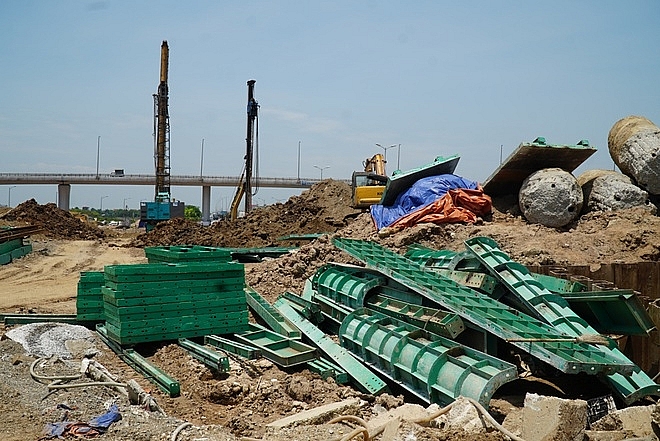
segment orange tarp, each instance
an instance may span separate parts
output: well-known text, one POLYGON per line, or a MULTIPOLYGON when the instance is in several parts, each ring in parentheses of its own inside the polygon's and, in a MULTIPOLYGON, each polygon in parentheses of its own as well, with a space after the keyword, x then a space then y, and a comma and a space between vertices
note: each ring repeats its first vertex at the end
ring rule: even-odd
POLYGON ((488 195, 484 194, 480 186, 479 188, 474 190, 468 189, 460 189, 450 190, 442 197, 432 203, 401 218, 389 226, 398 229, 412 226, 419 223, 453 223, 458 222, 475 223, 478 217, 486 215, 492 212, 492 200, 488 195))

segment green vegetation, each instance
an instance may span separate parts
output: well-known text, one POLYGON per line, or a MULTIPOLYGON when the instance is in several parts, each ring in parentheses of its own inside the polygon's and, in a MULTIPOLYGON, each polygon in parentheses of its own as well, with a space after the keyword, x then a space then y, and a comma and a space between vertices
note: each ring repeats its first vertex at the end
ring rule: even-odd
POLYGON ((184 218, 190 220, 197 221, 201 220, 202 213, 198 207, 189 205, 185 206, 184 214, 184 218))

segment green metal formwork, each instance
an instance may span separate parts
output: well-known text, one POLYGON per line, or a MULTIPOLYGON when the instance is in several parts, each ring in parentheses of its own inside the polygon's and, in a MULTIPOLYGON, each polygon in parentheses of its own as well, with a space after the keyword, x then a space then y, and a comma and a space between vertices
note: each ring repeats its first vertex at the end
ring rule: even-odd
POLYGON ((560 333, 547 324, 501 303, 477 291, 464 287, 429 270, 421 267, 407 259, 375 243, 341 238, 336 238, 332 240, 336 246, 373 268, 453 312, 461 316, 461 318, 505 340, 525 338, 530 341, 511 343, 563 372, 572 373, 586 372, 590 374, 619 372, 630 373, 635 368, 631 361, 612 357, 599 347, 576 341, 566 341, 566 335, 560 333), (536 341, 540 339, 556 339, 562 341, 536 341))
POLYGON ((240 290, 220 293, 216 292, 197 294, 174 294, 164 295, 159 303, 156 302, 154 297, 135 297, 127 298, 115 297, 112 291, 106 291, 104 287, 104 293, 103 298, 104 302, 119 307, 150 306, 157 304, 163 304, 187 302, 210 301, 220 299, 225 299, 229 302, 235 300, 243 302, 246 309, 247 306, 242 289, 240 290))
POLYGON ((256 359, 261 357, 261 351, 254 347, 247 345, 216 335, 204 335, 204 344, 220 348, 227 352, 238 355, 247 359, 256 359))
POLYGON ((450 250, 437 250, 419 245, 419 244, 408 246, 408 251, 403 255, 410 260, 422 266, 430 266, 442 268, 448 268, 450 263, 457 253, 450 250))
POLYGON ((244 276, 244 268, 242 264, 232 263, 156 263, 148 264, 114 265, 109 265, 104 268, 105 280, 117 283, 160 282, 167 281, 209 279, 218 279, 238 277, 244 276))
POLYGON ((306 364, 309 370, 318 374, 324 379, 331 378, 338 384, 344 384, 348 383, 349 379, 348 373, 336 364, 322 358, 318 358, 318 359, 310 361, 306 364))
POLYGON ((299 341, 251 324, 250 330, 241 334, 234 334, 234 338, 247 345, 258 348, 261 352, 262 356, 279 365, 285 367, 293 366, 307 362, 316 358, 316 352, 314 348, 299 341))
POLYGON ((496 390, 503 384, 517 379, 517 371, 515 366, 494 357, 442 337, 427 332, 407 324, 364 308, 352 312, 343 322, 339 334, 341 345, 346 347, 380 372, 403 386, 412 393, 429 403, 449 404, 461 395, 474 399, 486 407, 496 390))
POLYGON ((90 271, 86 272, 81 272, 77 285, 76 306, 76 314, 80 321, 96 321, 100 322, 104 320, 104 306, 102 288, 104 284, 104 276, 103 272, 95 271, 90 271))
POLYGON ((273 331, 291 338, 297 339, 301 337, 299 330, 285 319, 282 315, 255 290, 248 286, 245 290, 247 302, 250 307, 256 314, 268 324, 273 331))
POLYGON ((447 157, 437 156, 433 162, 404 172, 398 171, 392 176, 388 178, 383 194, 380 201, 380 205, 389 206, 393 205, 398 195, 410 188, 414 183, 423 178, 437 175, 453 173, 460 159, 459 155, 452 155, 447 157))
POLYGON ((244 312, 247 317, 247 310, 245 301, 231 299, 229 300, 216 300, 204 302, 186 302, 178 303, 156 304, 147 306, 127 307, 119 307, 106 303, 104 304, 103 311, 106 320, 116 323, 126 324, 134 322, 141 323, 154 323, 160 320, 174 319, 174 320, 189 316, 203 317, 207 315, 216 316, 232 313, 244 312))
MULTIPOLYGON (((185 315, 160 319, 140 320, 129 321, 106 315, 106 324, 114 327, 113 332, 120 337, 131 336, 148 335, 154 332, 167 333, 171 331, 180 331, 200 329, 212 329, 216 327, 224 329, 228 328, 236 330, 232 332, 240 332, 246 328, 248 323, 248 314, 247 310, 238 310, 238 311, 185 315)), ((219 330, 212 333, 225 333, 219 330)), ((200 337, 206 334, 199 334, 200 337)))
MULTIPOLYGON (((492 273, 496 277, 514 294, 521 303, 568 336, 582 338, 598 335, 598 332, 572 310, 565 299, 547 290, 544 286, 531 276, 528 270, 523 265, 512 261, 507 254, 500 250, 496 242, 486 237, 476 237, 465 241, 466 245, 492 273)), ((606 354, 607 359, 616 360, 633 365, 633 369, 619 372, 605 372, 608 382, 628 405, 648 395, 660 396, 660 385, 656 384, 648 375, 632 362, 614 344, 609 347, 601 346, 601 350, 606 354)))
POLYGON ((656 327, 636 293, 632 290, 616 289, 617 290, 599 291, 569 292, 560 294, 567 301, 572 309, 601 333, 610 334, 647 336, 656 327))
POLYGON ((447 338, 455 338, 465 330, 465 326, 461 318, 456 314, 432 308, 401 302, 394 299, 383 296, 374 296, 370 298, 365 306, 382 314, 411 324, 417 327, 447 338))
MULTIPOLYGON (((214 334, 228 334, 233 332, 237 327, 224 325, 217 323, 211 328, 196 328, 176 329, 169 327, 161 333, 159 329, 152 329, 150 334, 146 334, 126 336, 121 337, 112 324, 106 322, 105 327, 108 338, 122 346, 128 346, 143 343, 164 341, 177 340, 181 338, 191 338, 214 334)), ((242 332, 247 331, 247 326, 241 331, 242 332)))
POLYGON ((109 347, 126 363, 154 384, 171 397, 176 397, 180 395, 180 386, 179 382, 171 377, 161 369, 153 365, 146 359, 132 349, 122 348, 120 343, 110 337, 107 328, 103 325, 97 323, 96 328, 97 333, 103 342, 109 347))
POLYGON ((224 263, 232 261, 231 254, 228 250, 219 248, 195 245, 191 246, 169 246, 145 247, 144 251, 149 263, 166 262, 178 263, 185 262, 211 262, 224 263))
POLYGON ((135 297, 159 297, 166 293, 174 293, 178 294, 189 293, 204 293, 242 290, 245 283, 244 275, 235 275, 232 277, 227 277, 203 279, 184 279, 176 281, 134 282, 127 281, 118 283, 110 281, 105 281, 104 287, 108 288, 120 293, 122 298, 135 297))
POLYGON ((529 274, 551 292, 558 294, 586 291, 588 287, 579 282, 542 274, 534 273, 529 274))
POLYGON ((178 340, 178 344, 185 349, 195 358, 210 368, 220 373, 229 372, 230 368, 229 360, 226 354, 218 352, 189 340, 184 338, 178 340))
POLYGON ((330 264, 324 266, 316 272, 312 279, 312 284, 315 290, 320 294, 330 298, 351 308, 358 308, 364 306, 365 299, 370 290, 378 286, 386 285, 385 278, 367 272, 362 268, 341 266, 330 264))
POLYGON ((386 383, 385 383, 345 349, 336 343, 328 336, 296 312, 288 303, 284 298, 281 297, 273 304, 284 316, 297 326, 306 337, 325 355, 347 372, 348 374, 362 390, 368 393, 376 395, 388 391, 386 383))

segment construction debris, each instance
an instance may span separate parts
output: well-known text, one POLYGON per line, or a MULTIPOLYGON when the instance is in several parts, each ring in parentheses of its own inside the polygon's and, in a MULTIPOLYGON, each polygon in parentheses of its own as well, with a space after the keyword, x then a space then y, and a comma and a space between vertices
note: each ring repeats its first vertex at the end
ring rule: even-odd
POLYGON ((533 173, 524 180, 519 190, 519 203, 522 213, 529 222, 556 228, 565 226, 573 222, 579 217, 583 202, 583 193, 574 176, 570 173, 558 168, 546 168, 533 173))
POLYGON ((521 437, 526 441, 580 441, 584 439, 587 422, 587 402, 582 400, 567 400, 555 397, 542 396, 535 394, 527 394, 524 401, 522 430, 521 437))
POLYGON ((634 184, 632 180, 627 176, 611 170, 589 170, 578 176, 577 181, 581 187, 583 192, 584 198, 582 213, 597 211, 605 211, 618 210, 637 207, 642 207, 647 209, 654 214, 657 212, 657 208, 650 203, 648 193, 634 184))
POLYGON ((637 185, 654 195, 660 194, 660 128, 643 116, 628 116, 616 122, 611 129, 608 136, 608 146, 610 154, 615 163, 623 173, 633 178, 637 185))

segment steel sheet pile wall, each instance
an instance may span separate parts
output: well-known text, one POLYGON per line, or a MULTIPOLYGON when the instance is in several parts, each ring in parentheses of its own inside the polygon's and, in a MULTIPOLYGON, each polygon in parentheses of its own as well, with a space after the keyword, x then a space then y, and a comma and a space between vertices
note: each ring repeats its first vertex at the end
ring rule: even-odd
POLYGON ((245 282, 244 265, 236 263, 155 263, 147 264, 105 266, 105 285, 103 289, 105 324, 108 337, 122 345, 202 336, 212 334, 240 333, 248 330, 248 311, 244 288, 245 282))

